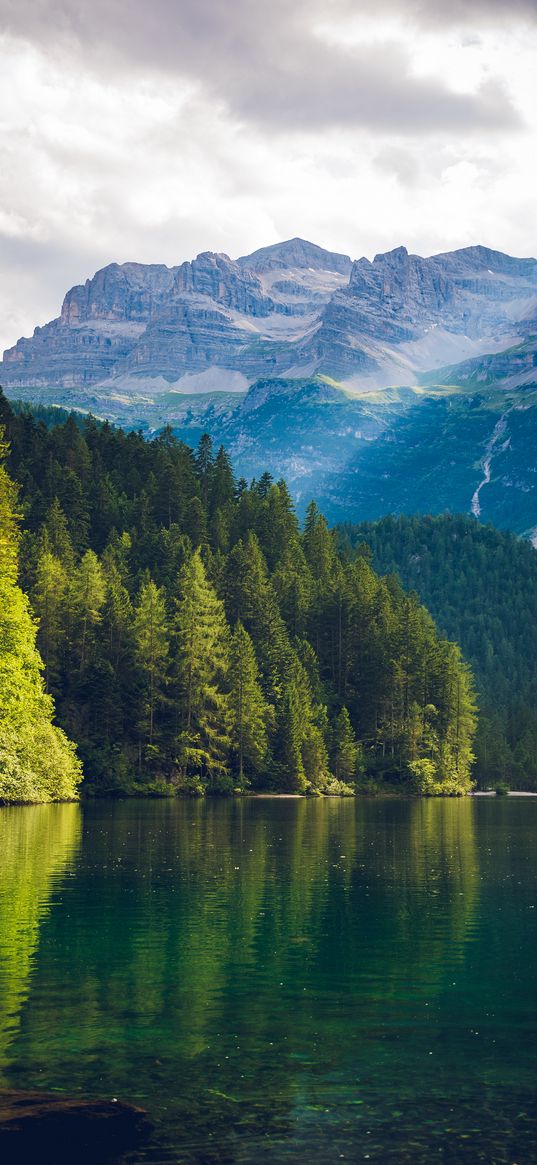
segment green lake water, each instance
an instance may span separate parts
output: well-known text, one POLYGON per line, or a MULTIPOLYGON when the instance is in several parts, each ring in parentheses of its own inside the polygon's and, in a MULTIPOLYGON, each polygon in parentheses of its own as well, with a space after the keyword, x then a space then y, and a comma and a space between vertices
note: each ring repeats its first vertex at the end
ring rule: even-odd
POLYGON ((0 1086, 53 1089, 88 1096, 119 1096, 145 1106, 157 1126, 151 1143, 124 1161, 202 1165, 306 1162, 505 1163, 537 1163, 537 800, 271 800, 126 802, 0 809, 0 1086))

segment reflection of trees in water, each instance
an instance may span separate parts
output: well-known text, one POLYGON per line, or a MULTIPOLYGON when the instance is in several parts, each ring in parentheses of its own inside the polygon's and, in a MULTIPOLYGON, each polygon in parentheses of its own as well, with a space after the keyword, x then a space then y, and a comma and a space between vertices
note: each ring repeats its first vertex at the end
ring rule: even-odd
POLYGON ((424 799, 384 805, 379 814, 376 806, 368 806, 367 852, 362 855, 362 875, 357 884, 369 888, 369 904, 378 903, 378 909, 365 910, 364 928, 370 932, 379 954, 378 975, 382 975, 384 1002, 390 996, 390 983, 396 995, 404 982, 416 994, 441 988, 447 970, 463 958, 465 945, 472 937, 479 892, 479 869, 475 835, 475 802, 465 799, 424 799))
POLYGON ((9 1048, 17 1033, 23 1006, 29 994, 41 924, 50 909, 53 890, 75 857, 81 836, 81 813, 76 804, 0 809, 0 1071, 9 1063, 9 1048))
POLYGON ((357 1094, 349 1079, 385 1055, 391 1026, 406 1021, 414 1001, 440 993, 452 959, 463 959, 465 941, 472 935, 478 880, 473 817, 475 806, 470 801, 244 801, 106 805, 88 809, 82 858, 78 866, 75 902, 50 916, 38 970, 44 984, 64 977, 60 1016, 43 1017, 47 987, 29 1001, 24 1036, 17 1047, 27 1084, 37 1064, 41 1083, 137 1097, 194 1141, 205 1143, 210 1125, 218 1134, 221 1152, 235 1129, 245 1136, 285 1136, 297 1116, 332 1088, 338 1103, 357 1094))

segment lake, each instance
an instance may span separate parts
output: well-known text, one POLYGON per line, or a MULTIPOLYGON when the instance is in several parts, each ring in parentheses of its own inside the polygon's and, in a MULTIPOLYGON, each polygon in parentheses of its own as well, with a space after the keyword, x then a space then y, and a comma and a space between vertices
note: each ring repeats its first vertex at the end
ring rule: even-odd
POLYGON ((0 1085, 119 1097, 144 1105, 157 1125, 152 1143, 123 1161, 188 1165, 324 1162, 503 1163, 537 1162, 537 800, 249 799, 242 800, 117 802, 0 809, 0 1085))

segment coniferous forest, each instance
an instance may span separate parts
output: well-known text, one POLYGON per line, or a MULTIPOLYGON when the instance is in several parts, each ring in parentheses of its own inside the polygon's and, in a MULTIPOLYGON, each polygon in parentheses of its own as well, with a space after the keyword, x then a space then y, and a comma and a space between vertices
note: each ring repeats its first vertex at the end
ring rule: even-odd
POLYGON ((379 578, 361 550, 342 550, 313 502, 301 531, 286 484, 265 474, 252 483, 236 479, 224 448, 216 450, 204 435, 195 453, 166 430, 150 441, 88 418, 36 417, 27 410, 14 410, 2 397, 0 416, 6 442, 0 521, 3 551, 11 565, 5 581, 16 599, 2 603, 0 648, 1 748, 0 796, 5 800, 45 799, 73 795, 78 779, 77 763, 65 737, 75 743, 84 768, 86 793, 194 794, 257 790, 349 794, 380 782, 418 793, 463 793, 470 788, 475 712, 471 675, 457 645, 442 637, 415 595, 405 593, 395 577, 379 578), (24 772, 10 764, 10 662, 15 654, 33 692, 21 687, 17 713, 26 750, 24 772), (65 786, 52 787, 43 770, 43 747, 29 735, 37 700, 54 752, 65 751, 65 786), (41 677, 27 595, 38 624, 37 645, 43 664, 41 677), (53 702, 61 731, 50 726, 53 702))
POLYGON ((397 572, 405 587, 416 592, 445 634, 457 640, 476 677, 480 715, 474 747, 476 755, 473 776, 484 787, 504 782, 517 789, 537 789, 537 678, 535 666, 537 655, 537 555, 532 544, 509 532, 482 525, 471 516, 448 514, 439 516, 389 516, 377 522, 341 526, 339 533, 342 548, 370 547, 373 567, 382 573, 397 572))

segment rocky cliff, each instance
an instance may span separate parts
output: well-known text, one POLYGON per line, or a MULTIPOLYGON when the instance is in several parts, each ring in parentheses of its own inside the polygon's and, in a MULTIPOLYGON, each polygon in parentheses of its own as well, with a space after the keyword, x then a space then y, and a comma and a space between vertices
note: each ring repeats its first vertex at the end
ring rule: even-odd
POLYGON ((298 238, 234 260, 223 254, 204 253, 171 269, 161 265, 112 264, 67 294, 59 317, 5 352, 0 378, 6 388, 100 388, 104 398, 108 390, 136 391, 143 385, 158 392, 172 385, 182 389, 245 388, 261 376, 302 377, 319 373, 359 389, 409 383, 428 370, 511 346, 527 336, 528 321, 537 319, 537 261, 514 258, 478 246, 425 259, 408 253, 404 247, 356 262, 298 238))

